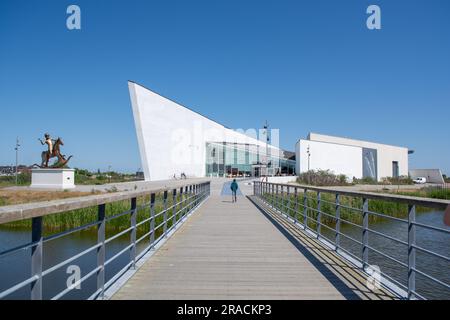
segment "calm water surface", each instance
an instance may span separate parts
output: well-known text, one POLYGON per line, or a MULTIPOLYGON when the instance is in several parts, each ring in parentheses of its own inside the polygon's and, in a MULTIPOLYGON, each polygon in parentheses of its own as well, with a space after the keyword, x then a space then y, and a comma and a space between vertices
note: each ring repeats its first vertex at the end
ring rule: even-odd
MULTIPOLYGON (((44 270, 94 245, 97 239, 96 233, 91 230, 87 230, 44 243, 44 270)), ((30 256, 31 250, 27 249, 4 257, 0 257, 0 292, 22 281, 30 275, 30 256)), ((446 256, 450 256, 450 235, 417 227, 416 241, 418 245, 446 256)), ((429 273, 443 282, 450 283, 450 266, 447 261, 417 251, 417 269, 429 273)), ((371 246, 407 264, 407 248, 402 244, 394 242, 373 234, 369 234, 369 242, 371 246)), ((392 277, 401 283, 406 284, 407 276, 407 269, 373 252, 369 252, 369 263, 380 267, 381 271, 392 277)), ((43 294, 45 299, 49 299, 66 288, 66 283, 68 276, 66 266, 44 277, 43 286, 43 294)), ((417 274, 417 292, 430 299, 450 299, 450 291, 417 274)), ((31 236, 29 231, 24 231, 0 229, 0 251, 28 242, 31 236)), ((372 229, 407 241, 407 224, 387 220, 369 225, 372 229)), ((87 299, 96 289, 96 279, 95 275, 83 283, 80 290, 73 290, 63 298, 67 299, 87 299)), ((417 221, 423 223, 449 229, 443 225, 443 212, 438 211, 417 214, 417 221)), ((70 263, 78 265, 81 269, 82 277, 96 267, 96 250, 70 263)), ((129 233, 114 240, 106 246, 107 259, 111 257, 129 244, 129 233)), ((126 265, 130 259, 128 250, 118 259, 106 267, 106 281, 126 265)), ((341 236, 342 246, 361 258, 361 250, 360 246, 341 236)), ((355 227, 342 225, 342 232, 361 242, 361 230, 355 227)), ((30 285, 9 296, 8 299, 29 299, 30 285)), ((334 241, 334 233, 322 227, 325 236, 334 241)), ((143 249, 144 244, 138 247, 138 253, 143 249)))

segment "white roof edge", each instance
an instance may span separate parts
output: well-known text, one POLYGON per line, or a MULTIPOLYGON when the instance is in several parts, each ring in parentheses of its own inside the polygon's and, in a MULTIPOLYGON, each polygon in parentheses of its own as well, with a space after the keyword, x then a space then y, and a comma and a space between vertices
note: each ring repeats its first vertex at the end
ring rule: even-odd
MULTIPOLYGON (((225 129, 234 131, 237 133, 265 144, 265 142, 254 138, 241 132, 237 129, 233 129, 226 126, 220 123, 219 122, 208 117, 176 101, 150 89, 145 86, 138 83, 132 80, 128 80, 128 84, 130 88, 130 84, 136 85, 141 87, 146 90, 150 91, 150 92, 176 104, 179 106, 184 108, 200 116, 221 126, 225 129)), ((280 147, 277 147, 269 143, 269 147, 277 150, 282 151, 294 152, 295 151, 285 150, 280 147)))
MULTIPOLYGON (((358 142, 374 144, 385 146, 387 146, 397 148, 401 148, 409 150, 409 148, 407 147, 399 146, 388 144, 370 141, 358 139, 351 138, 339 136, 335 136, 331 135, 318 133, 314 132, 310 132, 309 131, 308 136, 310 138, 311 134, 320 136, 336 138, 348 140, 358 141, 358 142)), ((336 143, 337 144, 355 146, 351 144, 350 144, 336 143)), ((310 139, 306 138, 308 139, 303 139, 305 140, 314 141, 318 141, 316 140, 310 140, 310 139)), ((324 141, 319 141, 322 142, 326 142, 324 141)), ((331 143, 335 143, 333 142, 328 142, 331 143)))

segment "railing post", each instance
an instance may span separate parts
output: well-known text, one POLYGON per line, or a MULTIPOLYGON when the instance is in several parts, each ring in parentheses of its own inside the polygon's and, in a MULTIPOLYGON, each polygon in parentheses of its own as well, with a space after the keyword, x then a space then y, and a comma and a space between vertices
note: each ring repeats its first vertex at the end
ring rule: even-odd
POLYGON ((184 204, 183 199, 183 189, 185 188, 181 187, 180 186, 179 195, 180 200, 179 205, 179 219, 180 221, 183 217, 184 204))
POLYGON ((362 251, 362 253, 363 271, 367 265, 368 267, 368 232, 369 222, 368 217, 369 219, 368 210, 368 199, 364 198, 363 199, 363 209, 362 207, 363 215, 363 221, 362 242, 363 246, 362 251))
POLYGON ((288 186, 285 188, 287 189, 286 193, 287 199, 287 212, 289 218, 291 215, 291 208, 290 191, 290 187, 288 186))
POLYGON ((155 193, 151 193, 150 200, 150 218, 151 216, 150 223, 150 232, 151 230, 150 237, 150 244, 152 249, 154 249, 155 233, 155 193))
POLYGON ((276 207, 279 207, 279 186, 277 183, 276 187, 276 191, 275 204, 276 207))
POLYGON ((175 228, 175 226, 177 223, 177 189, 173 189, 172 194, 172 228, 175 228))
POLYGON ((276 199, 277 201, 276 194, 276 188, 275 184, 272 184, 272 206, 275 210, 276 204, 276 199))
POLYGON ((253 187, 253 193, 256 197, 257 194, 256 189, 256 183, 258 182, 254 182, 253 187))
POLYGON ((164 191, 164 200, 163 198, 164 212, 163 216, 164 218, 164 223, 163 230, 164 238, 167 237, 167 191, 168 190, 164 191))
POLYGON ((415 226, 416 210, 415 205, 409 205, 408 208, 408 293, 408 299, 412 299, 414 297, 414 293, 416 289, 416 274, 415 270, 416 266, 416 251, 415 247, 416 239, 416 230, 415 226))
POLYGON ((130 260, 132 263, 131 268, 135 269, 136 257, 136 226, 137 206, 137 200, 134 196, 134 198, 131 198, 131 215, 130 217, 132 230, 131 231, 130 237, 130 241, 132 245, 130 249, 130 260))
POLYGON ((318 238, 321 234, 321 219, 322 215, 321 208, 321 193, 319 190, 317 193, 317 227, 316 225, 317 236, 318 238))
POLYGON ((294 195, 295 199, 294 208, 294 219, 297 224, 298 222, 298 211, 299 207, 298 198, 298 188, 296 187, 294 187, 294 195))
POLYGON ((274 189, 273 185, 272 185, 268 183, 268 204, 271 206, 273 206, 273 201, 274 189))
POLYGON ((280 187, 280 191, 279 204, 280 212, 283 212, 284 210, 284 187, 282 184, 280 187))
POLYGON ((341 195, 337 194, 335 196, 335 211, 336 215, 335 232, 335 250, 337 251, 340 246, 340 227, 341 223, 340 216, 340 196, 341 195))
POLYGON ((204 184, 202 184, 204 183, 200 184, 200 202, 203 198, 204 194, 204 184))
POLYGON ((98 212, 97 219, 98 223, 97 228, 97 244, 101 244, 97 249, 97 267, 100 267, 96 274, 97 280, 97 290, 101 290, 99 296, 103 298, 104 296, 105 274, 105 229, 106 225, 105 214, 105 209, 106 205, 101 203, 98 207, 98 212))
POLYGON ((194 190, 193 193, 194 191, 194 204, 193 208, 195 208, 197 206, 198 202, 198 186, 197 184, 193 186, 194 190))
POLYGON ((185 186, 184 189, 184 194, 183 192, 184 197, 183 206, 183 215, 187 215, 186 214, 189 210, 189 204, 188 200, 189 194, 189 186, 185 186))
POLYGON ((200 199, 200 198, 199 194, 200 196, 199 187, 200 187, 197 183, 195 186, 195 206, 196 208, 200 199))
POLYGON ((195 185, 195 198, 196 202, 195 203, 195 208, 198 205, 199 201, 199 185, 197 185, 199 184, 195 185))
POLYGON ((31 276, 37 276, 37 279, 31 283, 31 300, 42 300, 42 276, 43 254, 43 246, 42 223, 42 217, 36 217, 32 219, 32 242, 36 244, 32 247, 31 252, 31 276))
POLYGON ((264 183, 263 192, 263 197, 266 201, 267 200, 268 192, 269 188, 268 190, 268 185, 265 181, 264 183))
POLYGON ((189 200, 189 205, 188 212, 191 211, 193 204, 192 196, 193 192, 193 186, 191 185, 189 185, 189 198, 188 202, 189 200))
POLYGON ((307 194, 307 190, 305 187, 304 191, 303 202, 303 209, 304 219, 303 219, 305 231, 308 227, 308 206, 307 208, 308 201, 307 194))
POLYGON ((275 186, 272 184, 268 184, 269 186, 269 195, 270 193, 269 203, 272 207, 272 209, 275 205, 275 186))
POLYGON ((265 182, 261 182, 262 188, 262 192, 261 197, 265 202, 267 199, 267 186, 265 182))
POLYGON ((260 195, 259 195, 262 200, 266 199, 265 198, 265 184, 264 182, 260 182, 260 195))

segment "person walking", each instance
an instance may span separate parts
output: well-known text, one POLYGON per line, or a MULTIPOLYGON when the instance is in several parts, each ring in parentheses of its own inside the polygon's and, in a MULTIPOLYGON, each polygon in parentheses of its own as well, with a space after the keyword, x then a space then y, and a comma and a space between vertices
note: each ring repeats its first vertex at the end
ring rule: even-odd
POLYGON ((232 191, 232 202, 236 202, 237 200, 237 195, 236 195, 237 193, 238 185, 235 178, 234 180, 233 178, 233 181, 230 186, 230 187, 232 191))

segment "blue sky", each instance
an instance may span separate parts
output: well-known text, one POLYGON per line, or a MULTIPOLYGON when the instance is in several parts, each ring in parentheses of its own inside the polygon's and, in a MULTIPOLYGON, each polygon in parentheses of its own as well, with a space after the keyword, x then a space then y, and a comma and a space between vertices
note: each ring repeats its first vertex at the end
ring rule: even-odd
POLYGON ((38 163, 42 147, 37 140, 45 131, 64 138, 63 153, 75 155, 72 166, 106 170, 110 164, 114 170, 133 172, 141 166, 126 80, 133 80, 232 128, 259 128, 268 118, 272 128, 280 128, 280 143, 283 148, 293 150, 297 140, 311 131, 406 146, 416 151, 410 158, 410 168, 440 168, 450 174, 450 2, 446 0, 380 1, 351 0, 239 1, 230 0, 154 1, 83 1, 41 1, 1 0, 0 5, 0 164, 12 164, 15 160, 14 147, 16 135, 21 141, 20 163, 38 163), (371 4, 380 5, 382 14, 382 30, 372 31, 366 28, 366 8, 371 4), (81 7, 82 30, 70 31, 66 28, 66 9, 71 3, 81 7))

